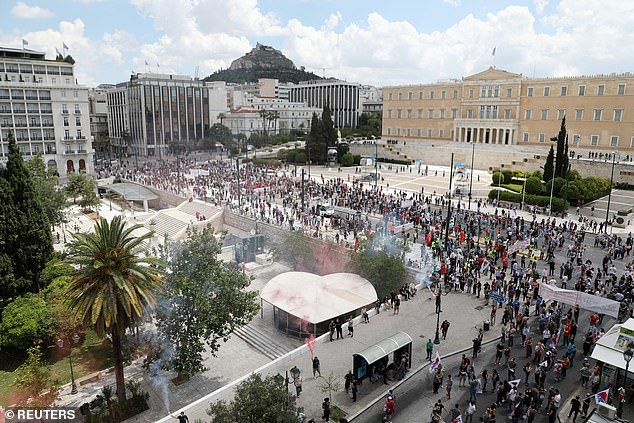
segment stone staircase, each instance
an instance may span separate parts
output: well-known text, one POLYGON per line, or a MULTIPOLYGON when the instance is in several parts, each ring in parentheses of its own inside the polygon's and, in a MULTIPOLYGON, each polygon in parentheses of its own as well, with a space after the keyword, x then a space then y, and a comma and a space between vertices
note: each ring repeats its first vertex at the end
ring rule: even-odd
POLYGON ((252 348, 272 360, 274 360, 304 344, 301 340, 286 336, 283 332, 279 331, 268 322, 263 321, 257 316, 252 322, 241 328, 235 330, 233 333, 252 348))

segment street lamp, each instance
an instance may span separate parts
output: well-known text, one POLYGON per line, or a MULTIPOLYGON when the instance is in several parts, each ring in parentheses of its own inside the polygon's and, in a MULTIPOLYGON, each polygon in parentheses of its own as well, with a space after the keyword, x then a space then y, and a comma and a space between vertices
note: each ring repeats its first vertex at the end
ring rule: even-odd
POLYGON ((472 154, 471 161, 470 180, 468 200, 468 209, 470 212, 470 205, 472 196, 472 192, 473 172, 474 160, 475 144, 476 143, 472 142, 472 154))
POLYGON ((613 151, 611 154, 612 154, 612 164, 610 181, 609 190, 608 202, 607 206, 605 222, 605 232, 607 235, 607 229, 608 225, 610 208, 611 200, 612 189, 614 170, 615 164, 616 152, 613 151))
MULTIPOLYGON (((437 313, 436 311, 437 316, 436 329, 435 333, 434 344, 440 344, 439 333, 439 322, 440 310, 437 309, 437 313)), ((439 279, 437 292, 436 295, 441 295, 441 283, 440 279, 439 279)))
POLYGON ((632 359, 634 356, 634 352, 629 346, 627 350, 623 352, 623 357, 626 363, 624 387, 627 388, 627 377, 629 368, 629 364, 632 359))
MULTIPOLYGON (((70 349, 69 356, 69 363, 71 375, 71 394, 77 394, 78 390, 77 386, 75 381, 73 368, 72 359, 73 346, 79 342, 80 337, 75 333, 73 336, 67 339, 68 344, 70 349), (69 341, 72 340, 72 343, 69 341)), ((60 338, 55 342, 59 348, 63 348, 65 342, 60 338)))
MULTIPOLYGON (((553 196, 554 182, 555 176, 553 175, 550 181, 551 183, 550 197, 549 204, 549 212, 548 216, 550 217, 552 214, 552 204, 553 196)), ((545 167, 541 166, 539 167, 544 170, 546 170, 545 167)), ((544 182, 546 182, 545 179, 544 182)))
POLYGON ((377 188, 378 182, 378 140, 375 139, 374 141, 375 147, 375 157, 374 161, 375 169, 375 188, 377 188))

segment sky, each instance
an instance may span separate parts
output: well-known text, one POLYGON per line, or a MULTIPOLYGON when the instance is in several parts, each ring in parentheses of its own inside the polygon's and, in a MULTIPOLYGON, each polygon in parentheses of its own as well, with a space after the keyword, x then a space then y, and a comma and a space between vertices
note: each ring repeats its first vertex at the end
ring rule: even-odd
POLYGON ((50 59, 65 45, 76 61, 76 74, 80 83, 89 86, 127 81, 132 72, 157 72, 204 76, 230 65, 232 61, 248 52, 259 42, 280 50, 294 63, 320 75, 378 86, 424 83, 467 76, 492 66, 525 75, 540 77, 634 71, 634 1, 627 0, 256 0, 3 0, 0 18, 0 46, 22 48, 22 40, 27 40, 29 49, 45 52, 50 59))

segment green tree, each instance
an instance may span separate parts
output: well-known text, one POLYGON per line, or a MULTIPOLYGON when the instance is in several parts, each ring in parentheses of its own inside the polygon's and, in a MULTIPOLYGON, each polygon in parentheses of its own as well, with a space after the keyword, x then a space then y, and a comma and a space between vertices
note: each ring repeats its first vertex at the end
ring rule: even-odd
POLYGON ((21 390, 19 405, 28 405, 32 407, 46 407, 51 405, 58 399, 59 387, 59 382, 52 380, 51 371, 44 363, 39 347, 33 347, 28 350, 28 358, 16 371, 17 377, 14 384, 21 390))
POLYGON ((511 170, 504 170, 502 171, 503 179, 503 183, 506 184, 510 184, 514 176, 513 171, 511 170))
POLYGON ((307 141, 307 147, 312 149, 311 159, 318 163, 322 163, 326 161, 328 144, 323 135, 322 122, 316 113, 314 113, 311 120, 311 125, 309 137, 307 141))
POLYGON ((362 242, 357 251, 352 256, 352 263, 357 273, 371 282, 377 292, 378 297, 382 298, 388 295, 391 291, 399 289, 405 281, 406 275, 405 267, 401 258, 403 251, 401 247, 394 244, 389 241, 370 236, 366 241, 362 242))
POLYGON ((128 327, 143 320, 151 311, 155 303, 155 294, 159 287, 163 274, 163 266, 161 261, 154 257, 145 255, 143 243, 152 236, 149 232, 137 237, 133 233, 143 228, 140 224, 127 227, 119 215, 110 222, 103 218, 95 224, 93 233, 81 233, 73 234, 74 240, 70 243, 68 260, 77 270, 68 289, 69 305, 80 317, 85 326, 90 326, 101 336, 105 333, 110 333, 113 351, 113 358, 118 404, 125 404, 125 386, 123 370, 122 339, 128 327))
POLYGON ((330 107, 326 104, 323 109, 321 119, 321 126, 322 136, 327 148, 336 145, 337 141, 337 131, 334 125, 331 112, 330 107))
POLYGON ((67 194, 73 198, 73 203, 75 203, 79 196, 80 200, 79 204, 83 208, 90 208, 98 205, 100 201, 95 192, 96 190, 96 181, 88 176, 84 173, 71 173, 68 178, 68 182, 66 189, 67 194))
POLYGON ((8 144, 9 153, 6 168, 0 170, 0 298, 8 299, 29 291, 35 291, 39 289, 40 272, 51 258, 53 250, 53 242, 50 227, 50 223, 42 207, 42 201, 38 197, 31 174, 27 168, 17 146, 11 131, 8 136, 8 144))
POLYGON ((58 186, 58 177, 46 166, 41 153, 30 160, 26 161, 26 165, 33 179, 33 185, 36 195, 39 200, 43 211, 47 218, 50 225, 59 225, 64 219, 64 215, 63 211, 67 205, 67 197, 65 192, 58 186))
POLYGON ((492 176, 492 184, 495 186, 497 186, 504 183, 504 175, 500 172, 494 172, 492 176))
POLYGON ((566 121, 565 116, 562 119, 560 129, 558 135, 555 137, 551 138, 551 141, 556 142, 556 153, 555 158, 554 177, 565 177, 565 175, 567 168, 566 139, 567 139, 566 130, 566 121))
POLYGON ((328 394, 329 399, 332 404, 332 396, 333 392, 339 391, 342 387, 339 381, 339 377, 334 375, 335 374, 331 373, 323 379, 322 383, 318 386, 320 391, 324 394, 328 394))
POLYGON ((43 270, 42 269, 41 277, 43 284, 45 287, 52 283, 56 278, 64 276, 70 276, 76 271, 73 267, 64 261, 59 258, 55 257, 48 262, 43 270))
POLYGON ((543 180, 547 182, 551 180, 554 176, 555 172, 554 165, 554 149, 551 145, 544 167, 543 180))
POLYGON ((566 183, 566 179, 559 177, 552 179, 546 183, 545 187, 545 191, 549 196, 551 191, 551 186, 553 190, 553 197, 562 197, 561 194, 565 194, 565 189, 562 193, 561 189, 565 187, 566 183), (553 186, 554 183, 554 188, 553 186))
POLYGON ((52 338, 55 333, 55 313, 49 308, 44 300, 39 295, 28 293, 23 296, 18 297, 6 306, 2 312, 2 319, 0 326, 1 343, 3 347, 13 348, 20 351, 25 351, 32 346, 41 345, 46 345, 52 338))
POLYGON ((342 166, 347 167, 352 166, 354 162, 354 159, 352 154, 348 152, 341 157, 340 162, 342 166))
POLYGON ((279 242, 275 243, 272 249, 272 252, 274 260, 283 262, 289 264, 292 269, 297 270, 301 266, 309 265, 315 262, 313 251, 310 247, 305 236, 299 231, 291 231, 279 242))
POLYGON ((219 401, 211 404, 207 412, 214 423, 259 423, 263 422, 272 423, 292 423, 297 421, 295 403, 296 397, 289 393, 284 383, 284 376, 268 376, 263 379, 261 375, 256 373, 251 375, 237 386, 233 401, 229 402, 219 401))
POLYGON ((259 309, 256 302, 257 292, 244 290, 250 285, 250 278, 241 271, 235 263, 227 263, 217 258, 221 252, 223 239, 217 237, 212 226, 208 226, 199 231, 190 229, 188 239, 180 244, 171 244, 167 250, 166 262, 170 271, 166 276, 164 293, 157 309, 157 325, 166 361, 163 366, 177 371, 180 377, 187 378, 204 370, 203 355, 206 351, 205 344, 214 356, 220 345, 220 340, 226 341, 234 330, 248 323, 259 309))

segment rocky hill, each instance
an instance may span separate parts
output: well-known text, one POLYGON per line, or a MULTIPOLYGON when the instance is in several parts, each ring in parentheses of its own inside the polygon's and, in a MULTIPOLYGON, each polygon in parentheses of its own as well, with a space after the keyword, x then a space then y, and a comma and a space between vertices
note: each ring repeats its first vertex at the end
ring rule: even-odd
POLYGON ((228 69, 218 70, 203 80, 208 81, 224 81, 230 83, 235 83, 256 82, 261 78, 270 78, 277 79, 281 82, 292 82, 297 83, 300 81, 313 80, 322 78, 313 73, 305 71, 302 66, 299 70, 292 61, 284 56, 280 51, 268 46, 257 43, 256 47, 243 56, 233 61, 228 69))

